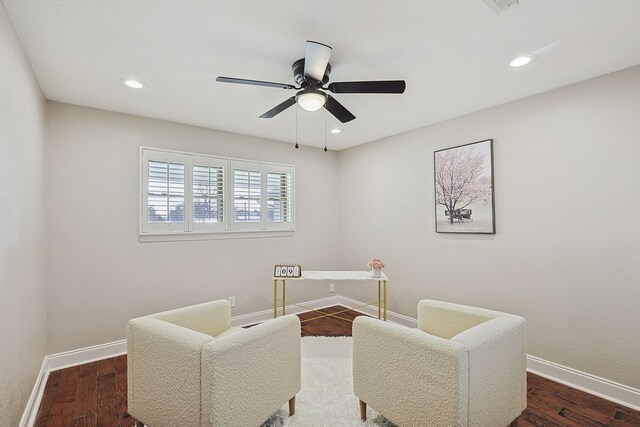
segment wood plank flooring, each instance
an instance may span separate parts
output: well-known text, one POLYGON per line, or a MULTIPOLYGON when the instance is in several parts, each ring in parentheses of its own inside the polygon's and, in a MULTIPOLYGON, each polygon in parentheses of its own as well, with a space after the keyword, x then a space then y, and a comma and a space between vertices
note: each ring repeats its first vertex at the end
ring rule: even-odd
POLYGON ((49 376, 41 404, 36 418, 35 427, 130 427, 134 425, 134 419, 126 413, 127 377, 126 356, 119 356, 52 372, 49 376))
MULTIPOLYGON (((126 413, 127 403, 126 355, 52 372, 49 377, 35 423, 35 427, 129 427, 134 425, 134 420, 126 413)), ((528 406, 518 420, 518 427, 560 427, 613 427, 640 426, 640 413, 600 398, 529 373, 528 378, 528 406)), ((302 336, 351 336, 351 322, 330 317, 314 319, 319 314, 312 312, 299 314, 300 320, 313 319, 302 324, 302 336)), ((351 320, 362 314, 351 310, 338 315, 351 320)), ((339 305, 322 310, 328 313, 335 313, 346 308, 339 305)), ((359 413, 354 407, 354 417, 359 413)))

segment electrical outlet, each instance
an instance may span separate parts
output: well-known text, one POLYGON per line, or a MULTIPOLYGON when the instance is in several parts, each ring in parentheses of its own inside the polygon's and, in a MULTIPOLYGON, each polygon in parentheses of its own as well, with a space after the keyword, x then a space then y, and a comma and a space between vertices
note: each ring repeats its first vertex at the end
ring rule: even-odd
POLYGON ((335 292, 335 285, 334 283, 330 283, 329 288, 329 292, 331 293, 335 292))
POLYGON ((235 296, 232 296, 228 298, 228 300, 230 304, 231 308, 235 307, 236 303, 235 296))

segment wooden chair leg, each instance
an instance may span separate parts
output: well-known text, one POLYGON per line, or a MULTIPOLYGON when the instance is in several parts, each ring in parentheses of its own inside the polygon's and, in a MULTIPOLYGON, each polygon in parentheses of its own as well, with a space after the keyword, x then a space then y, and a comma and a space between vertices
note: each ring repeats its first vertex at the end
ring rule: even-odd
POLYGON ((359 401, 360 405, 360 417, 362 421, 366 421, 367 417, 366 412, 367 407, 366 403, 361 400, 359 401))
POLYGON ((296 396, 294 395, 289 401, 289 410, 290 416, 296 415, 295 414, 295 406, 296 396))

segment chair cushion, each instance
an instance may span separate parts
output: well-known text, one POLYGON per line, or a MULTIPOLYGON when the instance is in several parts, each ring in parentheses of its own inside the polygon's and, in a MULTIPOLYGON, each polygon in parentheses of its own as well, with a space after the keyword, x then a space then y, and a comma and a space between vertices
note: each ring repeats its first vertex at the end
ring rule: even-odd
POLYGON ((450 339, 464 331, 479 325, 503 314, 498 312, 460 305, 430 300, 422 300, 418 305, 418 328, 430 334, 446 339, 450 339))
POLYGON ((246 329, 241 327, 231 327, 227 329, 226 329, 216 336, 214 338, 218 339, 230 336, 239 333, 246 332, 246 329))
POLYGON ((192 330, 215 337, 230 327, 230 307, 228 301, 224 300, 219 300, 163 312, 151 315, 146 317, 158 319, 192 330))

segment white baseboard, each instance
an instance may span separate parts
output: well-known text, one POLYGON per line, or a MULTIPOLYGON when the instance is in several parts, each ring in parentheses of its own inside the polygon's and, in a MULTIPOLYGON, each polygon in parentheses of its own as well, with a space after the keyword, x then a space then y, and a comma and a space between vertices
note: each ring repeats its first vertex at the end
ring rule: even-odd
POLYGON ((640 389, 617 383, 613 381, 571 368, 554 363, 531 355, 527 355, 527 370, 533 373, 549 379, 586 392, 630 408, 640 411, 640 389))
POLYGON ((53 371, 112 357, 126 354, 127 350, 126 345, 126 339, 98 345, 79 349, 50 355, 45 357, 47 364, 47 370, 53 371))
POLYGON ((44 391, 50 372, 95 361, 121 355, 126 353, 126 340, 119 340, 119 341, 88 347, 60 353, 45 356, 38 376, 19 425, 21 427, 30 427, 34 424, 44 391))
MULTIPOLYGON (((310 309, 320 309, 340 304, 342 297, 338 295, 329 297, 300 303, 299 304, 309 308, 302 308, 295 305, 287 305, 285 308, 285 314, 296 314, 304 312, 310 309)), ((237 316, 232 316, 231 321, 232 326, 244 326, 256 324, 273 318, 274 313, 273 309, 270 309, 261 311, 237 316)), ((282 315, 282 308, 280 305, 277 310, 278 316, 282 315)))
MULTIPOLYGON (((587 373, 551 362, 531 355, 527 355, 527 370, 531 372, 552 380, 572 387, 636 410, 640 410, 640 390, 626 385, 621 384, 587 373)), ((50 372, 124 354, 126 354, 126 339, 113 342, 46 356, 44 360, 21 420, 19 427, 29 427, 33 426, 46 384, 50 372)), ((366 306, 362 302, 339 295, 335 295, 330 297, 299 303, 311 309, 319 309, 335 305, 341 305, 377 318, 377 306, 366 306)), ((244 326, 259 323, 273 318, 273 309, 231 317, 231 326, 244 326)), ((410 327, 416 327, 417 320, 407 316, 387 310, 387 320, 410 327)), ((301 307, 291 305, 285 307, 285 314, 296 314, 309 310, 301 307)), ((282 314, 281 306, 278 310, 278 315, 282 314)))
POLYGON ((31 393, 19 424, 19 427, 29 427, 34 425, 37 414, 44 391, 49 374, 49 372, 46 368, 47 358, 45 356, 31 393))
MULTIPOLYGON (((366 305, 359 301, 342 296, 338 296, 338 304, 342 305, 373 317, 378 317, 378 310, 377 305, 366 305)), ((417 325, 417 320, 407 316, 387 310, 387 321, 388 321, 406 326, 415 328, 417 325)))
MULTIPOLYGON (((308 308, 302 308, 296 305, 287 305, 285 308, 285 314, 298 314, 312 309, 316 310, 337 305, 341 305, 377 318, 377 305, 366 305, 359 301, 355 300, 339 295, 333 296, 301 303, 300 304, 308 308)), ((231 322, 232 326, 246 326, 262 322, 273 318, 273 309, 231 317, 231 322)), ((415 327, 418 320, 387 310, 387 320, 396 323, 411 327, 415 327)), ((278 316, 282 315, 282 308, 278 307, 278 316)))

